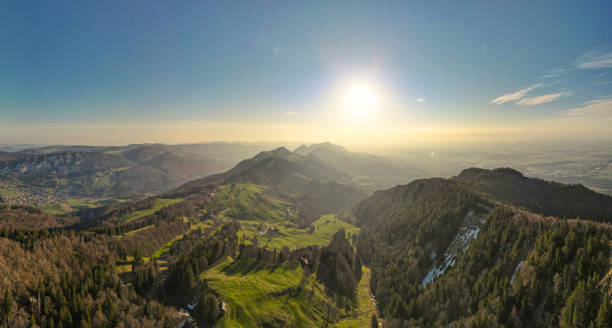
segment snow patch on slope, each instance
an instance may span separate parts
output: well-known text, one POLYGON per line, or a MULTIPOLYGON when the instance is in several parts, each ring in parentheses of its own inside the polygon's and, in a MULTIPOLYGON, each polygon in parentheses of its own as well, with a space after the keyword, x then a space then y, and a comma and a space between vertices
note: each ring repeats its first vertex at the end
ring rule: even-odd
POLYGON ((516 273, 519 271, 524 262, 524 260, 523 260, 519 262, 514 271, 512 275, 509 283, 509 287, 512 286, 513 282, 515 278, 516 273))
MULTIPOLYGON (((487 211, 477 213, 473 210, 470 210, 465 217, 461 226, 457 234, 447 249, 444 254, 444 259, 442 263, 435 264, 429 271, 421 283, 424 287, 446 272, 448 268, 452 267, 456 263, 459 253, 467 250, 471 241, 477 238, 481 227, 492 208, 483 205, 479 205, 487 211)), ((435 257, 435 252, 429 256, 435 257)))

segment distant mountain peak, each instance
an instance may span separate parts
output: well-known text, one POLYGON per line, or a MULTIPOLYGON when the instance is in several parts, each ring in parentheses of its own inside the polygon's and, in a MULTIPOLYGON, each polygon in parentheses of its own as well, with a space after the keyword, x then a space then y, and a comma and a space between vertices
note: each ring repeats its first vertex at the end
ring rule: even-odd
POLYGON ((300 145, 300 146, 293 150, 294 153, 302 155, 307 153, 308 151, 308 146, 304 145, 300 145))
POLYGON ((243 160, 230 170, 224 173, 192 181, 184 185, 182 189, 197 188, 213 183, 224 184, 239 182, 249 182, 257 184, 282 188, 292 193, 302 194, 315 198, 324 203, 332 209, 338 209, 345 210, 351 208, 357 201, 366 197, 364 192, 351 185, 344 183, 349 180, 346 175, 332 166, 327 165, 308 156, 304 156, 290 151, 283 146, 275 149, 261 152, 251 158, 243 160))
POLYGON ((302 145, 297 148, 293 151, 295 154, 304 155, 308 155, 314 152, 323 151, 345 152, 349 152, 345 148, 339 145, 332 144, 331 142, 322 142, 324 143, 313 144, 306 146, 307 145, 302 145))
POLYGON ((290 151, 286 148, 283 146, 277 148, 271 151, 275 155, 285 156, 291 154, 291 151, 290 151))
POLYGON ((281 146, 275 149, 267 151, 262 151, 256 155, 252 158, 241 161, 238 165, 238 167, 243 166, 247 164, 251 165, 257 162, 270 158, 279 158, 288 159, 291 154, 293 153, 286 148, 281 146))

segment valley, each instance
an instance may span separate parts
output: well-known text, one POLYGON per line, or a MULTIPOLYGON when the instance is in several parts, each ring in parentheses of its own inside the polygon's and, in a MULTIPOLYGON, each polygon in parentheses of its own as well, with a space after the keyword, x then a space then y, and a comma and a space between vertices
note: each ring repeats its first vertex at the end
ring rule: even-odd
MULTIPOLYGON (((11 326, 27 326, 30 322, 48 328, 51 322, 81 326, 103 323, 107 326, 136 325, 167 327, 368 327, 375 322, 389 328, 456 325, 463 327, 517 327, 531 325, 571 327, 606 321, 606 300, 612 289, 607 276, 612 258, 611 198, 591 191, 579 185, 565 185, 526 177, 512 169, 467 169, 452 178, 419 179, 368 195, 351 175, 305 154, 305 147, 295 153, 278 147, 237 163, 235 167, 223 173, 193 180, 172 190, 131 200, 95 199, 70 199, 71 209, 12 204, 0 211, 0 273, 10 278, 26 273, 28 283, 19 286, 6 279, 0 287, 11 295, 11 310, 0 313, 11 326), (58 301, 50 310, 34 311, 31 302, 46 302, 37 290, 81 286, 91 278, 102 279, 95 289, 83 289, 80 295, 65 294, 69 289, 58 290, 69 302, 58 301), (576 303, 578 297, 589 297, 590 304, 576 303), (577 317, 576 311, 587 311, 587 316, 577 317)), ((9 302, 6 295, 0 297, 0 302, 9 302)), ((345 149, 332 148, 344 155, 345 149)))
POLYGON ((265 143, 242 144, 238 143, 210 143, 206 144, 178 145, 147 144, 133 145, 119 147, 61 146, 48 146, 44 147, 26 146, 4 147, 10 152, 0 152, 0 202, 43 206, 55 214, 62 214, 85 207, 110 205, 105 200, 127 201, 170 190, 190 180, 226 170, 237 163, 239 159, 254 155, 270 145, 265 143))

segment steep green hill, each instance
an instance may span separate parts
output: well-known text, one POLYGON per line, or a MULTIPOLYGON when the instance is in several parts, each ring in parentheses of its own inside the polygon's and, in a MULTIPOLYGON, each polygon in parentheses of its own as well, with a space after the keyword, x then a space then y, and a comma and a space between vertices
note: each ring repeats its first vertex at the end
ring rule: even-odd
POLYGON ((292 198, 281 198, 276 191, 264 186, 247 183, 238 183, 218 187, 212 200, 219 203, 220 218, 229 220, 234 219, 240 220, 241 227, 237 235, 248 244, 258 243, 258 245, 279 250, 284 246, 294 249, 314 245, 325 245, 331 240, 334 233, 343 228, 350 234, 357 233, 360 229, 347 222, 340 220, 336 215, 327 213, 313 221, 301 213, 302 204, 296 204, 292 198), (303 224, 305 220, 307 224, 303 224))
POLYGON ((263 152, 250 159, 242 161, 228 172, 193 181, 184 185, 179 189, 188 192, 192 192, 211 184, 250 183, 280 188, 291 193, 313 197, 333 210, 348 210, 358 201, 366 197, 366 194, 353 187, 342 183, 346 178, 344 174, 337 170, 318 162, 308 161, 306 157, 291 152, 282 147, 271 151, 263 152))

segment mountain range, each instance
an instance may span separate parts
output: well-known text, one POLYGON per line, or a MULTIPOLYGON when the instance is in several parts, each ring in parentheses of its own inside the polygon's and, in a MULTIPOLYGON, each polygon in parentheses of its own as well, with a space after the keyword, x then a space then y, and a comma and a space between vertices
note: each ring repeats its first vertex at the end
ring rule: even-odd
POLYGON ((125 199, 136 198, 142 195, 167 191, 191 180, 226 170, 243 158, 251 156, 271 145, 266 143, 245 144, 241 143, 207 143, 182 145, 144 144, 119 147, 74 146, 51 146, 21 149, 24 147, 4 148, 19 150, 12 152, 0 152, 0 197, 6 198, 7 202, 33 203, 38 204, 61 202, 74 198, 114 198, 125 199))
MULTIPOLYGON (((153 194, 133 200, 56 216, 29 205, 2 205, 0 209, 0 274, 10 279, 0 281, 0 319, 14 327, 37 325, 87 326, 91 325, 235 327, 362 327, 366 326, 403 327, 609 327, 612 323, 612 198, 577 184, 564 184, 528 177, 511 168, 492 169, 468 168, 449 178, 420 178, 401 184, 406 177, 423 173, 383 157, 351 152, 339 146, 326 143, 297 147, 293 152, 283 146, 253 154, 224 172, 190 179, 210 162, 182 146, 142 145, 113 148, 81 147, 40 149, 2 154, 6 176, 47 181, 47 173, 77 182, 94 172, 154 170, 152 175, 166 174, 176 180, 153 194), (370 192, 376 183, 387 187, 370 192)), ((221 148, 214 144, 209 154, 221 148)), ((137 188, 150 188, 143 183, 137 188)))

